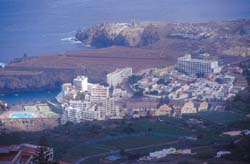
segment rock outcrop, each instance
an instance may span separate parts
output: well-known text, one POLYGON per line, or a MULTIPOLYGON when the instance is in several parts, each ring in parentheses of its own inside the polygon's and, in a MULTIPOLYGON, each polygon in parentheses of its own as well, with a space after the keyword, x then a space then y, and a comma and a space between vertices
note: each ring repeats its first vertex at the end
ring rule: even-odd
POLYGON ((144 46, 150 44, 159 40, 160 38, 157 32, 158 31, 154 31, 154 27, 155 25, 151 23, 130 23, 132 24, 126 23, 104 23, 102 24, 98 24, 92 28, 86 29, 88 30, 83 30, 79 31, 76 35, 76 38, 81 41, 85 44, 94 46, 99 48, 104 47, 108 47, 114 45, 136 47, 143 45, 144 46))

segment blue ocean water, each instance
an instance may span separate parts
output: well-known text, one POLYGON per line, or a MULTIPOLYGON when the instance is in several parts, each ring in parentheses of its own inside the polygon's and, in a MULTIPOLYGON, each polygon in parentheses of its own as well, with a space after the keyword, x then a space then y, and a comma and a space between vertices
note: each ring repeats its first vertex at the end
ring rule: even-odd
POLYGON ((100 22, 128 22, 133 20, 138 21, 168 21, 189 22, 187 21, 197 22, 226 20, 250 18, 250 0, 0 0, 0 62, 7 62, 16 57, 20 57, 25 53, 29 55, 37 55, 55 53, 55 52, 62 53, 68 50, 78 50, 85 49, 85 46, 77 42, 72 41, 70 38, 74 37, 77 30, 83 27, 88 27, 100 22))
POLYGON ((55 98, 55 96, 60 92, 58 91, 42 91, 38 92, 26 92, 22 93, 4 94, 0 94, 0 100, 2 100, 6 102, 10 105, 16 104, 25 103, 33 101, 51 100, 51 99, 55 98))
MULTIPOLYGON (((186 22, 202 22, 241 19, 246 19, 250 18, 250 0, 161 0, 0 0, 0 62, 8 62, 17 57, 21 57, 25 53, 29 56, 56 53, 62 53, 68 50, 79 50, 88 48, 82 44, 72 40, 76 32, 81 28, 89 27, 97 23, 110 22, 150 21, 163 21, 186 22)), ((4 100, 10 103, 16 103, 28 101, 36 99, 48 99, 52 98, 57 94, 53 92, 45 92, 25 93, 6 95, 0 95, 0 100, 4 100)))

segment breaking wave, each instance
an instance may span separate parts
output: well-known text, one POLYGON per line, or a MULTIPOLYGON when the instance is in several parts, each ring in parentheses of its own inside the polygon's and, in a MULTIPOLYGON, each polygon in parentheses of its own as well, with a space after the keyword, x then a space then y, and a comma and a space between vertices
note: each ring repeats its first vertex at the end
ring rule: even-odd
POLYGON ((74 37, 65 37, 67 38, 62 38, 61 41, 66 41, 72 43, 77 43, 78 44, 82 42, 78 40, 74 37))

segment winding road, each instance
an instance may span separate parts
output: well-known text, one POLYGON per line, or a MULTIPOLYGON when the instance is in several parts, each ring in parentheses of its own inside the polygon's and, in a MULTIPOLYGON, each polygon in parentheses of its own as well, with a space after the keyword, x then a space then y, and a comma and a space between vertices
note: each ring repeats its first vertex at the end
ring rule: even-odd
MULTIPOLYGON (((125 152, 129 152, 138 150, 148 148, 159 146, 169 145, 174 144, 185 141, 183 140, 174 140, 176 141, 172 141, 156 144, 150 145, 138 147, 130 148, 124 150, 125 152)), ((95 154, 95 155, 86 156, 81 158, 77 161, 76 160, 75 164, 80 164, 86 160, 87 160, 91 158, 99 157, 104 156, 115 154, 120 152, 120 150, 115 150, 117 151, 112 151, 104 153, 95 154)))

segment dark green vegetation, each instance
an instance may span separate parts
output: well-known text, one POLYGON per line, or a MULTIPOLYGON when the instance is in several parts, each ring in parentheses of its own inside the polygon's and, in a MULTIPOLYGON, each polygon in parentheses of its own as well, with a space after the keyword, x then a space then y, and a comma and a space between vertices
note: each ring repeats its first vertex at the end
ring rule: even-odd
MULTIPOLYGON (((142 76, 138 75, 133 75, 128 78, 128 83, 129 85, 133 85, 143 78, 142 76)), ((143 95, 143 89, 137 86, 134 86, 135 90, 136 89, 133 96, 136 98, 138 97, 142 97, 143 95)))
POLYGON ((235 97, 227 103, 227 108, 228 110, 233 109, 231 110, 239 111, 246 114, 250 114, 250 87, 248 87, 235 97))
POLYGON ((161 97, 158 104, 157 103, 157 107, 158 109, 161 105, 168 104, 169 104, 170 100, 169 100, 168 96, 165 96, 161 97))
POLYGON ((131 86, 132 85, 136 83, 144 77, 137 75, 133 75, 128 78, 128 82, 131 86))
POLYGON ((227 105, 227 109, 230 110, 239 111, 245 114, 250 114, 250 85, 250 59, 249 59, 240 63, 239 65, 243 70, 243 75, 246 79, 248 83, 248 87, 244 90, 242 91, 231 100, 228 101, 227 105))
POLYGON ((249 86, 250 84, 250 59, 246 60, 242 62, 241 62, 239 66, 243 69, 243 74, 246 78, 248 82, 249 86))
MULTIPOLYGON (((207 154, 203 151, 191 150, 198 153, 191 158, 202 160, 210 159, 216 155, 216 151, 223 150, 227 150, 227 146, 233 143, 236 138, 222 135, 223 131, 242 129, 247 129, 250 123, 249 118, 247 118, 242 114, 237 114, 234 112, 207 112, 194 115, 188 115, 183 117, 182 119, 169 117, 151 118, 145 118, 133 120, 114 120, 95 122, 90 122, 74 125, 70 123, 54 128, 56 129, 33 133, 27 133, 21 132, 8 134, 0 137, 0 144, 13 144, 26 142, 30 143, 39 144, 41 136, 45 135, 49 143, 55 150, 56 159, 71 161, 75 161, 81 158, 102 153, 109 153, 112 151, 116 153, 123 152, 126 154, 119 162, 125 161, 140 156, 147 155, 148 153, 153 151, 171 147, 182 148, 194 148, 205 147, 205 149, 212 149, 211 153, 207 154), (201 121, 200 123, 191 123, 190 118, 201 121), (197 137, 197 140, 191 140, 186 138, 189 137, 197 137)), ((90 163, 96 162, 103 158, 109 155, 108 154, 100 155, 100 156, 87 159, 86 162, 90 163)), ((238 154, 234 156, 230 156, 230 160, 236 161, 241 160, 247 161, 247 158, 244 158, 238 154)), ((229 150, 233 149, 232 144, 229 150)), ((244 154, 242 150, 240 154, 244 154)), ((237 150, 241 148, 242 147, 238 147, 237 150)))
POLYGON ((164 85, 168 85, 170 82, 171 81, 161 78, 157 81, 157 83, 158 85, 163 84, 164 85))

